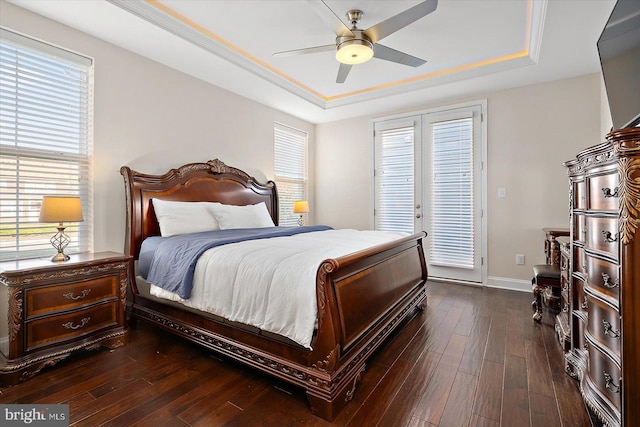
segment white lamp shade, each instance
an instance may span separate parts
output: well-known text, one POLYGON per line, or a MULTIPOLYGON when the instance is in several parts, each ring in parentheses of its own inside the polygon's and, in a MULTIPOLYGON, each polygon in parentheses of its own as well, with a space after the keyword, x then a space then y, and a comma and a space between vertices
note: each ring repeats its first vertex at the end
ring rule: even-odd
POLYGON ((304 200, 300 200, 298 201, 294 201, 294 207, 293 212, 296 213, 308 213, 309 211, 308 201, 304 200))
POLYGON ((39 219, 40 222, 51 222, 55 223, 72 222, 78 222, 83 221, 82 207, 80 197, 58 196, 43 196, 39 219))

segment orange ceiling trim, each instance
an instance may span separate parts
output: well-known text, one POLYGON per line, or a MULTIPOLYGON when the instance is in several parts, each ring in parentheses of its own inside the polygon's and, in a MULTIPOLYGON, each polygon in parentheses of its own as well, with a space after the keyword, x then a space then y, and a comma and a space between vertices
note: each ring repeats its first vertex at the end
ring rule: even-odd
POLYGON ((523 57, 529 54, 528 48, 530 41, 533 11, 533 0, 527 0, 526 32, 524 49, 519 52, 447 69, 409 78, 370 87, 359 90, 332 96, 323 95, 286 74, 244 50, 226 40, 199 24, 186 17, 157 0, 145 0, 151 5, 228 48, 265 68, 310 93, 325 101, 328 101, 345 98, 378 90, 392 87, 462 71, 523 57))
POLYGON ((265 68, 271 71, 301 88, 311 93, 316 96, 326 100, 324 96, 311 88, 296 80, 240 48, 231 43, 204 27, 163 4, 158 0, 145 0, 151 5, 156 8, 173 17, 192 28, 230 49, 265 68))
POLYGON ((457 72, 475 68, 521 57, 528 56, 528 50, 499 57, 492 58, 474 63, 451 68, 413 77, 392 82, 363 89, 329 97, 327 97, 327 101, 361 94, 381 89, 392 87, 417 81, 423 80, 457 72))

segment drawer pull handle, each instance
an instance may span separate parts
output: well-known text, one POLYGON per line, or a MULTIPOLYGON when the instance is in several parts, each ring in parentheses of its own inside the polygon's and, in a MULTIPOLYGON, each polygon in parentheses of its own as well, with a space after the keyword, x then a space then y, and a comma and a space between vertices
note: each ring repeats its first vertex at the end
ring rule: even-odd
POLYGON ((569 288, 568 285, 566 285, 562 287, 562 291, 565 292, 567 292, 569 288))
POLYGON ((613 193, 610 188, 602 188, 602 192, 603 192, 605 198, 618 197, 619 197, 619 192, 618 194, 619 188, 617 187, 615 187, 613 191, 613 193))
POLYGON ((613 329, 612 330, 612 325, 607 321, 606 320, 602 320, 604 328, 604 334, 610 337, 615 338, 620 338, 620 332, 613 329))
POLYGON ((567 303, 565 303, 562 310, 563 313, 567 313, 569 311, 569 307, 567 303))
POLYGON ((71 292, 64 294, 63 293, 64 298, 72 300, 79 300, 84 298, 90 293, 91 289, 86 289, 82 291, 80 295, 76 296, 71 292))
POLYGON ((617 236, 616 236, 609 231, 602 231, 603 236, 603 240, 604 238, 605 242, 612 243, 617 241, 617 236))
POLYGON ((584 300, 582 304, 581 303, 581 308, 583 309, 587 309, 588 307, 588 301, 587 296, 584 296, 584 300))
POLYGON ((605 371, 603 371, 603 375, 606 381, 605 386, 607 389, 614 393, 619 393, 620 391, 620 386, 613 383, 613 379, 610 374, 609 374, 605 371))
POLYGON ((619 281, 617 278, 614 283, 611 284, 609 281, 610 280, 610 276, 608 274, 604 273, 602 273, 602 276, 604 281, 603 286, 607 288, 614 288, 619 287, 619 281))
POLYGON ((80 325, 75 325, 74 327, 73 322, 69 322, 62 324, 63 327, 67 329, 76 330, 82 328, 87 325, 90 320, 90 316, 82 319, 80 325))

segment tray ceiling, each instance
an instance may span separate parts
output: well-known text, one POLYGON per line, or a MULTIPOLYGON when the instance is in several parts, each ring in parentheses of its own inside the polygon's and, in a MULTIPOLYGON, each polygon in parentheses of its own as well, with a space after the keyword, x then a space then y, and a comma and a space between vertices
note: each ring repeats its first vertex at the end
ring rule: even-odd
MULTIPOLYGON (((440 0, 435 11, 385 38, 381 44, 427 60, 424 65, 414 68, 374 58, 366 63, 353 66, 345 84, 335 82, 339 65, 332 51, 297 56, 273 57, 276 52, 334 43, 335 35, 306 0, 262 1, 133 0, 47 1, 12 0, 16 4, 232 91, 313 122, 319 122, 414 105, 448 97, 525 84, 557 78, 596 72, 598 65, 595 43, 613 6, 614 0, 575 1, 559 0, 440 0)), ((364 15, 358 26, 365 29, 421 2, 415 1, 324 0, 325 4, 350 27, 345 15, 349 9, 361 9, 364 15)))

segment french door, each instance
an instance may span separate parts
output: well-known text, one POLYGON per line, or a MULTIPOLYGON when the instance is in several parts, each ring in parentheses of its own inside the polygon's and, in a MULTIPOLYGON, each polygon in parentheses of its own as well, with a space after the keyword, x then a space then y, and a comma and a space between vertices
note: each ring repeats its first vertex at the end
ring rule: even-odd
POLYGON ((374 123, 375 150, 374 155, 374 227, 380 230, 412 232, 422 230, 428 231, 425 250, 430 277, 482 283, 483 257, 483 225, 482 216, 483 172, 483 140, 482 105, 473 105, 447 110, 430 112, 413 116, 378 121, 374 123))

